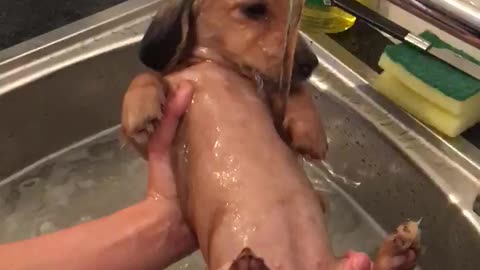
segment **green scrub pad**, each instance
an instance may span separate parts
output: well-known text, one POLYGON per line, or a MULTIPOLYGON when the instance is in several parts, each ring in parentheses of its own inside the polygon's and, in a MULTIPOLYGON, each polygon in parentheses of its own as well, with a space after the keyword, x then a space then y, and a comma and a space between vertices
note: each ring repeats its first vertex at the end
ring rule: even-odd
MULTIPOLYGON (((406 86, 432 103, 455 115, 475 114, 480 115, 480 81, 459 70, 458 70, 428 54, 420 51, 407 44, 400 44, 387 47, 380 60, 379 65, 386 71, 394 76, 406 86)), ((461 51, 456 49, 444 42, 432 33, 427 31, 419 35, 433 44, 434 47, 449 49, 469 60, 480 65, 479 61, 461 51)))

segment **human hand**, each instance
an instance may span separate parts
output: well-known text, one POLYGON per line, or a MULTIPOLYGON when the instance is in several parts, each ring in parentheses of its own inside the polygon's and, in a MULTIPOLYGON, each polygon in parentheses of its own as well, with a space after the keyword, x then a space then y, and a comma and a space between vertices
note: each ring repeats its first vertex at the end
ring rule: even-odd
POLYGON ((148 147, 148 180, 147 199, 174 201, 178 201, 176 186, 171 161, 171 148, 173 140, 175 136, 179 120, 186 110, 191 101, 193 94, 193 85, 187 81, 182 81, 177 86, 170 94, 167 98, 163 116, 160 122, 150 140, 148 147))
POLYGON ((185 253, 191 252, 197 247, 196 238, 185 221, 181 210, 177 193, 175 178, 172 168, 171 153, 172 143, 175 137, 178 124, 181 117, 187 109, 192 100, 193 92, 193 87, 191 83, 187 81, 182 81, 171 91, 167 99, 162 118, 149 142, 148 149, 148 183, 146 199, 156 205, 160 206, 160 211, 168 212, 170 217, 169 223, 172 228, 172 235, 176 234, 181 238, 177 240, 181 242, 191 250, 186 250, 185 253))
POLYGON ((0 269, 119 269, 163 269, 194 251, 197 247, 197 242, 195 236, 183 218, 176 194, 176 188, 170 160, 171 145, 175 135, 177 126, 180 118, 187 108, 192 98, 192 85, 187 82, 182 82, 173 90, 166 103, 164 115, 150 141, 148 153, 149 157, 148 172, 149 170, 148 188, 146 199, 136 204, 105 217, 50 234, 18 242, 0 245, 0 269))

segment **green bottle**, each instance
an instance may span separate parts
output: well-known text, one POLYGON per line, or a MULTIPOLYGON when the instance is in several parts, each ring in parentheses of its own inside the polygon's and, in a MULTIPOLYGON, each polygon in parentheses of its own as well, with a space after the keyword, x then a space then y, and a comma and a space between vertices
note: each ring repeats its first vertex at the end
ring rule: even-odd
MULTIPOLYGON (((331 6, 332 4, 330 0, 306 0, 306 1, 301 22, 301 26, 302 30, 309 34, 322 33, 337 33, 345 31, 352 27, 356 21, 356 17, 336 7, 331 6)), ((369 0, 356 0, 366 5, 369 0)))

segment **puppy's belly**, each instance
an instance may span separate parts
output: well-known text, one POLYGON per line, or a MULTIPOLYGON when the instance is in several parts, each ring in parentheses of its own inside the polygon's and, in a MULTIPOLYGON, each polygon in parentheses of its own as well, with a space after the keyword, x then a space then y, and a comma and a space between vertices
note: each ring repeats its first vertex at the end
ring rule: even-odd
POLYGON ((211 269, 217 269, 232 262, 244 247, 249 247, 273 269, 319 269, 318 266, 330 265, 332 258, 324 226, 322 210, 309 182, 291 150, 282 142, 275 129, 267 108, 256 94, 252 83, 232 72, 219 67, 211 63, 205 63, 190 68, 169 78, 171 82, 181 79, 187 79, 195 82, 195 93, 194 98, 181 126, 177 140, 178 152, 176 159, 177 177, 181 178, 179 195, 186 204, 185 208, 199 240, 200 247, 211 269))
POLYGON ((269 204, 263 200, 257 198, 256 207, 247 208, 242 205, 240 209, 230 208, 225 211, 211 234, 210 241, 211 248, 210 261, 213 270, 232 264, 232 259, 237 257, 244 247, 249 247, 258 256, 264 259, 267 265, 272 269, 330 269, 334 264, 334 259, 328 244, 327 234, 323 224, 323 217, 318 208, 314 206, 317 202, 309 198, 305 198, 300 194, 269 204))

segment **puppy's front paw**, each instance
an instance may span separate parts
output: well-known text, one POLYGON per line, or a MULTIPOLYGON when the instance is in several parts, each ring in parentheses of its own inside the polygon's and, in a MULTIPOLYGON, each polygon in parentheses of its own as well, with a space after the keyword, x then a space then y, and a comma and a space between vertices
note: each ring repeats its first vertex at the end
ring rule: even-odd
POLYGON ((138 76, 131 84, 124 97, 122 113, 122 131, 127 140, 146 158, 146 148, 150 137, 154 132, 163 115, 163 108, 165 104, 166 83, 161 81, 152 75, 147 74, 138 76))
POLYGON ((310 121, 306 119, 290 119, 288 126, 288 130, 289 136, 291 140, 291 145, 296 151, 305 156, 307 156, 313 159, 324 159, 328 149, 328 145, 326 135, 320 122, 310 121))
POLYGON ((292 93, 287 100, 287 108, 284 123, 284 127, 287 131, 291 147, 302 155, 318 160, 319 159, 324 159, 328 148, 327 137, 323 125, 322 120, 313 101, 313 98, 308 90, 301 84, 296 86, 292 89, 292 93))

